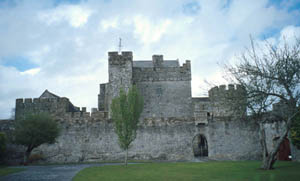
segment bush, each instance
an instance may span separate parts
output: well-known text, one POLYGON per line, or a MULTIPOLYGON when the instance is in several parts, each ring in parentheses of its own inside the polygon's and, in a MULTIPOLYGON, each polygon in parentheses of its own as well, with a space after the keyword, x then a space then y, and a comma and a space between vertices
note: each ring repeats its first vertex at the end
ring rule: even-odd
POLYGON ((44 160, 44 156, 41 154, 31 154, 28 160, 29 163, 33 163, 39 161, 44 160))
POLYGON ((24 164, 26 165, 30 156, 32 150, 37 147, 45 143, 50 144, 54 143, 57 137, 59 136, 60 130, 58 123, 48 114, 46 113, 37 113, 35 114, 30 114, 26 115, 25 119, 17 120, 16 119, 15 125, 15 129, 13 133, 15 140, 14 140, 16 144, 18 144, 22 145, 26 147, 26 150, 24 154, 24 164))

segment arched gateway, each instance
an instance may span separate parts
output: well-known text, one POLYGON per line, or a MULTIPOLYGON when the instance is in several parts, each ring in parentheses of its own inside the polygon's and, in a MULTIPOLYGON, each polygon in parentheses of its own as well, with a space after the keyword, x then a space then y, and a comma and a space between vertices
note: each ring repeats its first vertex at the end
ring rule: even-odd
POLYGON ((193 147, 193 152, 195 157, 207 157, 208 155, 208 146, 207 141, 205 136, 201 134, 196 135, 193 139, 192 143, 193 147))

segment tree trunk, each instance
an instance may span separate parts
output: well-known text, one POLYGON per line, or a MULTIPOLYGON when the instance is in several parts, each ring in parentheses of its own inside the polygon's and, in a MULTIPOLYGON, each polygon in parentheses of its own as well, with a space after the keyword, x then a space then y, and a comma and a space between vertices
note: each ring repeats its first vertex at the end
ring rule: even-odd
POLYGON ((125 166, 127 166, 128 153, 128 148, 126 149, 125 160, 125 166))
POLYGON ((265 130, 263 126, 263 123, 260 123, 261 143, 263 150, 263 162, 261 166, 262 169, 267 170, 273 169, 273 166, 277 159, 276 157, 279 150, 281 144, 287 136, 290 129, 293 117, 297 114, 295 113, 288 119, 286 123, 284 132, 282 133, 276 142, 275 146, 270 150, 272 151, 268 152, 266 143, 266 139, 265 130))
POLYGON ((30 157, 31 150, 27 149, 24 154, 24 164, 23 162, 24 166, 28 165, 29 155, 30 157))

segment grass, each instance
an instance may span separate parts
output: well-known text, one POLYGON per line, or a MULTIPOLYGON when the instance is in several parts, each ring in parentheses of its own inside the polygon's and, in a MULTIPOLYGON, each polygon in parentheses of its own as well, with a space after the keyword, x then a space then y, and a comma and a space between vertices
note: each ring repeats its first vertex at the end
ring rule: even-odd
POLYGON ((0 167, 0 178, 2 176, 6 176, 6 175, 18 172, 25 170, 24 168, 12 168, 4 167, 0 167))
POLYGON ((265 171, 258 168, 260 167, 260 161, 253 161, 231 162, 215 162, 193 163, 150 163, 129 165, 127 168, 122 165, 100 166, 87 168, 79 172, 73 179, 75 181, 87 180, 88 181, 99 180, 103 181, 116 180, 132 181, 136 180, 151 181, 155 180, 172 181, 188 181, 192 180, 217 181, 269 181, 283 181, 287 180, 292 181, 300 180, 300 163, 292 162, 276 162, 274 170, 265 171))

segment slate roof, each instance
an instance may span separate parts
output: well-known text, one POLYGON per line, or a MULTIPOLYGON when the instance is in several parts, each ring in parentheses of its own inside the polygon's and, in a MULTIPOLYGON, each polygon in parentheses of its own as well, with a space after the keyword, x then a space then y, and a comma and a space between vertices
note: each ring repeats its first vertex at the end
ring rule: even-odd
POLYGON ((60 98, 60 97, 50 92, 46 89, 41 95, 39 98, 60 98))

